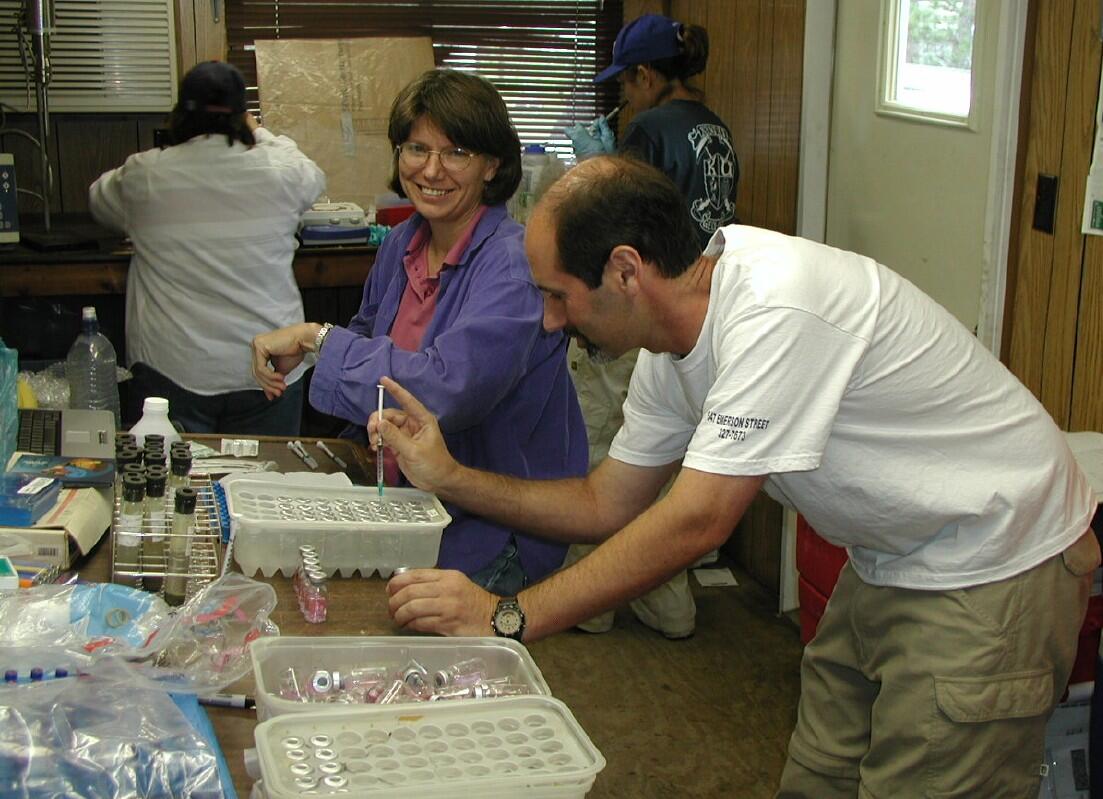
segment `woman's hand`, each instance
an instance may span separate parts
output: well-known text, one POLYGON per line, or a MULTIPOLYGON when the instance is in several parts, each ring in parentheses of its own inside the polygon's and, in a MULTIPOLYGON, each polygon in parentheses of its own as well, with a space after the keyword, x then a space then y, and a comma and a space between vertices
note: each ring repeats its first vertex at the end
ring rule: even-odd
POLYGON ((301 323, 254 336, 252 343, 252 371, 254 378, 269 400, 279 397, 287 389, 284 377, 303 361, 306 353, 313 350, 313 342, 321 326, 315 323, 301 323))

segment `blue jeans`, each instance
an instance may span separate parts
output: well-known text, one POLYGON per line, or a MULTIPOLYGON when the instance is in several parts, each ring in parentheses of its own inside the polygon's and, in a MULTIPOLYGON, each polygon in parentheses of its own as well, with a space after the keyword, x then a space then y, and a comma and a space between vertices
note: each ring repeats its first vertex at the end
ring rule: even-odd
POLYGON ((488 591, 500 596, 515 596, 529 583, 521 563, 515 542, 511 536, 510 541, 496 557, 486 566, 470 576, 471 580, 488 591))
POLYGON ((169 402, 169 418, 186 433, 215 433, 243 435, 299 436, 303 401, 303 379, 291 384, 280 398, 269 401, 260 390, 243 390, 214 395, 200 395, 183 388, 153 368, 143 363, 135 363, 131 369, 133 376, 129 390, 132 418, 139 419, 144 399, 150 396, 165 397, 169 402))

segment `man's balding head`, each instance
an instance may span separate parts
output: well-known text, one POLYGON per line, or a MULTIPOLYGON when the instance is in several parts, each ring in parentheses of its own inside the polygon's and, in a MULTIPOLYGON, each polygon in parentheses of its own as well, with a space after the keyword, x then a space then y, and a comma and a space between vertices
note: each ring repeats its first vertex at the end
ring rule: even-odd
POLYGON ((602 156, 581 162, 549 188, 535 210, 535 214, 549 214, 555 229, 559 261, 563 270, 585 282, 591 289, 600 285, 606 261, 615 246, 627 245, 636 249, 644 260, 653 262, 664 277, 677 277, 696 261, 701 252, 694 223, 687 208, 687 202, 673 182, 657 169, 637 159, 620 156, 602 156))

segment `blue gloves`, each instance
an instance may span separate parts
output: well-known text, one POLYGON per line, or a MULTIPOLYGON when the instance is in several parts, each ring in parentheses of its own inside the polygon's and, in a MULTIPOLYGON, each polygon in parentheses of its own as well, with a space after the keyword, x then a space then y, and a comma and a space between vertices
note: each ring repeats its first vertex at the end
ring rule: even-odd
POLYGON ((600 117, 588 126, 577 123, 567 128, 565 132, 571 141, 578 159, 582 160, 598 155, 615 153, 615 137, 604 116, 600 117))

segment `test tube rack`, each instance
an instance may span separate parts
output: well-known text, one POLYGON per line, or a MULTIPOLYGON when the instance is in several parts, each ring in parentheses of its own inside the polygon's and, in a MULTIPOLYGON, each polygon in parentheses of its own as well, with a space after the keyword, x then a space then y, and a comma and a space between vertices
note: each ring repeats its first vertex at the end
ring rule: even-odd
MULTIPOLYGON (((185 602, 220 575, 221 564, 222 526, 213 483, 208 475, 192 475, 189 479, 190 484, 198 493, 196 504, 193 530, 188 547, 185 602)), ((171 499, 166 490, 164 523, 155 528, 144 525, 140 536, 143 543, 156 536, 164 536, 164 556, 140 556, 137 563, 120 559, 114 532, 117 526, 121 507, 121 501, 116 496, 112 526, 112 581, 144 588, 150 583, 161 583, 157 593, 163 595, 165 576, 177 576, 168 570, 168 555, 170 544, 174 536, 172 530, 174 510, 171 499)))

